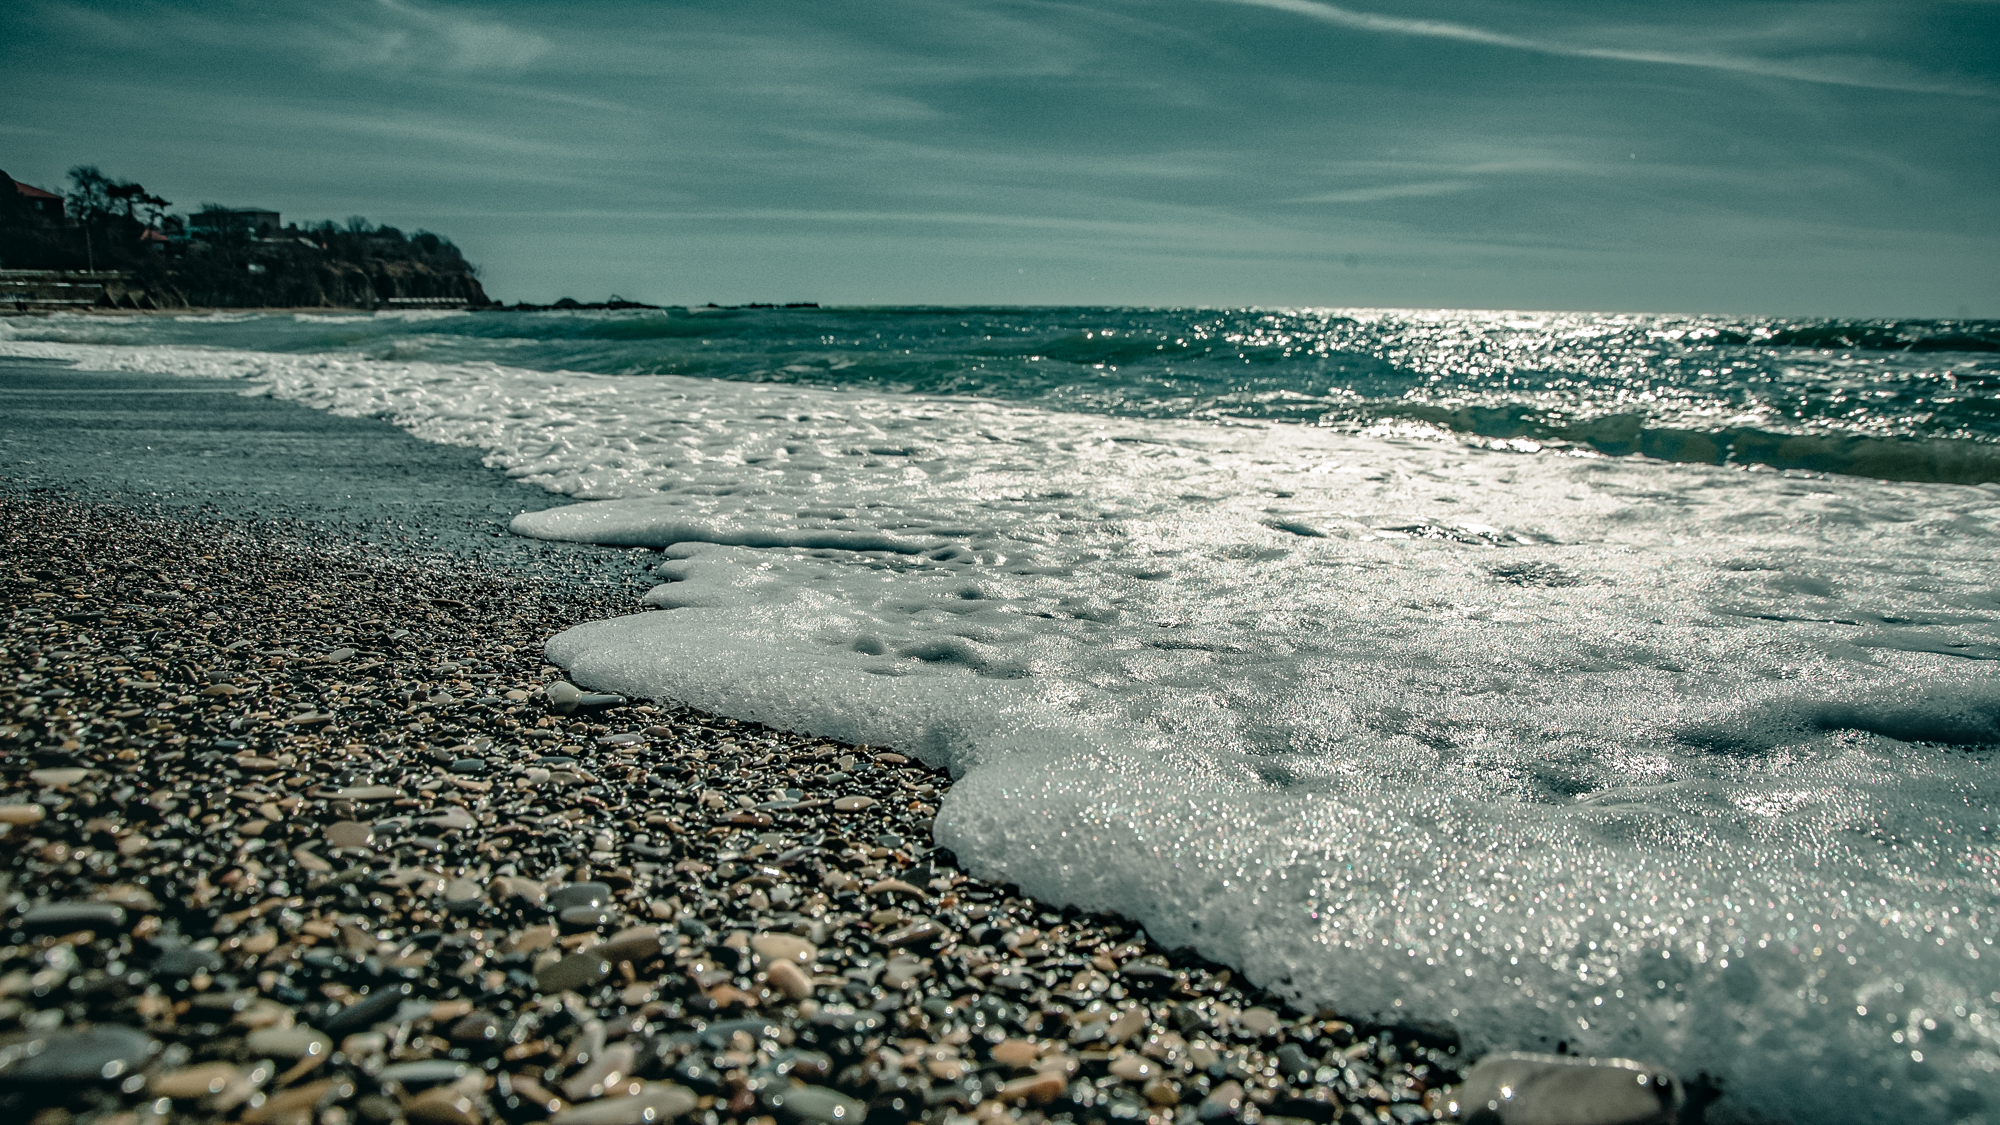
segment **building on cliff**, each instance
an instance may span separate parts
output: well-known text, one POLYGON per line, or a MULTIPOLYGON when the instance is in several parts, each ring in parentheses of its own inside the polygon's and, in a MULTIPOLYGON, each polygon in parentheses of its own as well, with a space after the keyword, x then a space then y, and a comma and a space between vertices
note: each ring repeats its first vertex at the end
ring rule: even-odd
POLYGON ((65 217, 65 202, 62 196, 12 179, 4 171, 0 171, 0 190, 11 191, 18 203, 39 216, 52 221, 62 221, 65 217))

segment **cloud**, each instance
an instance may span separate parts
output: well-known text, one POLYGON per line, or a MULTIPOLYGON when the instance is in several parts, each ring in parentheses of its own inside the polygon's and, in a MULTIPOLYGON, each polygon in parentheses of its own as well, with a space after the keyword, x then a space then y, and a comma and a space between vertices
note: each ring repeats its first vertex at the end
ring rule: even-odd
POLYGON ((488 17, 441 10, 398 0, 374 0, 364 15, 330 18, 320 43, 330 61, 343 66, 397 69, 440 69, 472 73, 520 71, 545 56, 553 46, 546 37, 488 17))
POLYGON ((1505 33, 1453 22, 1384 15, 1351 9, 1315 0, 1223 0, 1225 2, 1286 12, 1337 26, 1377 33, 1442 39, 1563 57, 1584 58, 1706 69, 1814 83, 1964 97, 2000 97, 2000 92, 1990 85, 1943 80, 1926 76, 1899 73, 1874 59, 1828 59, 1799 62, 1714 54, 1638 49, 1592 47, 1505 33))
POLYGON ((1454 194, 1474 189, 1477 185, 1469 181, 1429 181, 1318 193, 1287 200, 1292 203, 1367 203, 1405 198, 1427 197, 1454 194))

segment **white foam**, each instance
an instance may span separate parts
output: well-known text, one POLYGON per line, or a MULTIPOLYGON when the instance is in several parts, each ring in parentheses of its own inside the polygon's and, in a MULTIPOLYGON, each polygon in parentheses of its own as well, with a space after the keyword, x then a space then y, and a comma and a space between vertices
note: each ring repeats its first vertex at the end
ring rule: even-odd
POLYGON ((671 548, 652 613, 585 625, 556 637, 549 652, 590 686, 667 697, 776 725, 911 750, 959 772, 936 831, 972 867, 1055 899, 1129 912, 1167 944, 1192 944, 1288 995, 1357 1012, 1452 1021, 1480 1046, 1549 1046, 1654 1058, 1725 1079, 1731 1106, 1812 1121, 1977 1119, 1971 1098, 2000 1096, 2000 970, 1990 941, 2000 894, 1987 740, 1999 722, 2000 492, 1513 452, 1277 426, 1130 421, 997 404, 660 377, 630 378, 296 356, 13 342, 0 353, 55 355, 103 367, 246 377, 271 393, 343 412, 390 417, 421 437, 486 448, 489 463, 548 488, 608 500, 519 517, 522 533, 671 548))

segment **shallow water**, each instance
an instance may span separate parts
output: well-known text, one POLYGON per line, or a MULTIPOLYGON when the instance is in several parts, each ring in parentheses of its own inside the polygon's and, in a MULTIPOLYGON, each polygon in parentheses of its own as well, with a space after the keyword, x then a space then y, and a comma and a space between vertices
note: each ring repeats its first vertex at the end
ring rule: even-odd
MULTIPOLYGON (((289 353, 24 341, 0 347, 125 369, 244 378, 282 399, 395 421, 420 437, 486 449, 489 465, 589 502, 518 517, 523 535, 664 548, 654 612, 569 630, 549 650, 583 682, 922 754, 962 775, 938 818, 938 838, 972 866, 1052 898, 1131 913, 1168 944, 1192 944, 1288 994, 1358 1012, 1452 1020, 1477 1043, 1639 1055, 1722 1077, 1734 1107, 1806 1120, 1976 1120, 2000 1107, 2000 976, 1990 939, 2000 888, 1991 797, 2000 730, 2000 488, 1605 456, 1589 441, 1508 439, 1413 424, 1383 407, 1357 424, 1311 426, 1190 408, 1086 413, 1048 408, 1054 392, 951 398, 795 381, 556 373, 482 363, 423 363, 287 345, 289 353)), ((1918 349, 1848 355, 1899 396, 1861 418, 1835 410, 1702 415, 1759 434, 1945 442, 1974 464, 1993 435, 1894 404, 1982 377, 1991 354, 1918 349)), ((1393 375, 1443 398, 1427 371, 1489 371, 1496 317, 1393 318, 1377 342, 1393 375), (1414 322, 1440 324, 1430 352, 1406 350, 1414 322)), ((1660 323, 1572 316, 1543 340, 1539 369, 1593 371, 1660 323)), ((1762 402, 1815 402, 1836 358, 1799 376, 1767 371, 1762 402)), ((1689 411, 1656 395, 1641 430, 1692 429, 1689 411)), ((152 332, 120 324, 50 324, 46 335, 152 332)), ((171 328, 238 345, 236 324, 171 328)), ((295 323, 246 322, 267 348, 295 323)), ((1305 395, 1324 368, 1307 352, 1295 376, 1305 395)), ((1581 399, 1622 402, 1603 373, 1581 399)))

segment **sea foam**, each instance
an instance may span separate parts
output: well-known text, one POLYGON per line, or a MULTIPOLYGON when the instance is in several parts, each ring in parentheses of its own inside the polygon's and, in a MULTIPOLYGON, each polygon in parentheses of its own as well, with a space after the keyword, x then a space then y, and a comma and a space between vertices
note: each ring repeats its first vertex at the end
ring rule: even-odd
POLYGON ((548 649, 582 683, 920 754, 960 775, 936 819, 936 838, 974 869, 1056 900, 1129 913, 1168 945, 1191 945, 1298 1001, 1386 1019, 1448 1019, 1477 1047, 1518 1046, 1649 1057, 1723 1082, 1732 1112, 1813 1121, 1977 1119, 2000 1103, 2000 971, 1991 942, 2000 886, 1990 789, 2000 702, 2000 488, 1905 484, 1346 435, 1301 426, 1120 420, 985 402, 662 377, 630 378, 248 353, 12 342, 0 353, 56 355, 96 367, 239 377, 285 399, 392 419, 423 438, 475 446, 514 477, 596 501, 517 517, 519 533, 663 549, 651 612, 563 632, 548 649))

